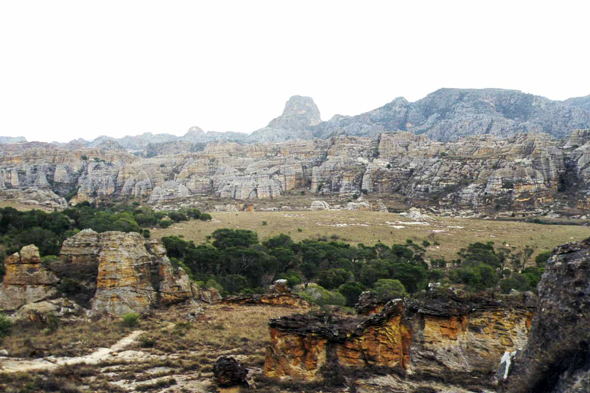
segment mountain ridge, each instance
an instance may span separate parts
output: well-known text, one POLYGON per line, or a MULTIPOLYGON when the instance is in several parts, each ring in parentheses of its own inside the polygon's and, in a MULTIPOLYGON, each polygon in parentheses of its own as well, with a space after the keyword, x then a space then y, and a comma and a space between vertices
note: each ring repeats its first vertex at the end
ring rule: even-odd
MULTIPOLYGON (((59 147, 74 143, 78 146, 95 147, 106 141, 116 142, 127 150, 144 151, 148 146, 161 143, 188 142, 195 144, 219 142, 257 143, 286 141, 296 139, 310 140, 314 138, 326 139, 330 137, 340 135, 375 138, 382 133, 401 131, 423 134, 436 141, 455 141, 463 137, 485 134, 506 137, 519 133, 547 133, 562 140, 574 130, 590 128, 590 95, 558 101, 516 90, 494 88, 476 89, 454 88, 441 88, 412 103, 403 97, 398 97, 378 108, 356 115, 335 115, 327 121, 322 121, 319 109, 311 97, 293 95, 286 103, 282 114, 269 122, 267 126, 249 133, 205 131, 193 125, 183 137, 165 133, 155 134, 147 133, 119 138, 103 135, 91 141, 77 140, 66 143, 56 143, 59 147)), ((22 137, 0 137, 0 143, 17 143, 27 141, 22 137)))

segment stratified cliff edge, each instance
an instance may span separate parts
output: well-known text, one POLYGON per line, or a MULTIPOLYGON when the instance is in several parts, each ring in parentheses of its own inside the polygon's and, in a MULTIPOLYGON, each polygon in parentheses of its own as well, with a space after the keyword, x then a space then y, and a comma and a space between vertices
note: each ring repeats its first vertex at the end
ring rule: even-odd
POLYGON ((451 209, 532 211, 542 214, 566 208, 587 211, 590 207, 590 133, 586 130, 578 130, 566 141, 557 141, 545 134, 521 134, 504 139, 487 136, 472 137, 454 142, 435 142, 424 136, 403 132, 382 134, 378 139, 339 136, 324 140, 275 142, 245 145, 235 143, 209 144, 201 151, 141 157, 109 147, 76 150, 45 144, 0 145, 0 198, 35 203, 51 207, 64 208, 68 204, 89 201, 141 198, 156 207, 166 205, 199 204, 203 197, 252 201, 285 197, 305 191, 318 195, 350 197, 364 193, 381 197, 395 196, 407 198, 408 203, 428 205, 441 210, 451 209))
POLYGON ((529 339, 526 346, 512 361, 508 379, 504 384, 503 391, 510 393, 547 392, 548 393, 586 393, 590 391, 590 238, 584 241, 571 243, 558 247, 548 262, 546 271, 539 285, 539 301, 536 314, 533 319, 529 339))
POLYGON ((493 387, 496 370, 504 353, 521 347, 526 343, 531 319, 534 311, 534 296, 525 294, 499 297, 473 296, 458 296, 452 293, 443 292, 426 295, 423 299, 410 301, 394 300, 386 304, 382 311, 369 317, 340 318, 323 315, 298 315, 271 320, 270 325, 271 344, 266 353, 265 376, 282 380, 321 381, 336 367, 343 376, 360 372, 371 373, 375 370, 395 375, 409 381, 408 390, 414 381, 442 383, 446 386, 473 387, 493 387))

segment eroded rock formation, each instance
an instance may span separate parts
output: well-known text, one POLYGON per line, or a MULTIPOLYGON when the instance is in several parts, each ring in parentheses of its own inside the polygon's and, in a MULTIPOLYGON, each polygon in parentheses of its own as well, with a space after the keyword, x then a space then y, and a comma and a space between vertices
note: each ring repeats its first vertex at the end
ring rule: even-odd
POLYGON ((590 391, 590 328, 590 253, 590 239, 580 242, 576 242, 557 247, 549 261, 545 272, 539 285, 539 300, 536 314, 532 322, 530 337, 524 349, 511 361, 512 365, 509 370, 510 375, 503 391, 511 393, 543 392, 552 393, 580 393, 590 391))
POLYGON ((58 295, 69 296, 79 304, 90 308, 92 314, 101 315, 122 315, 129 312, 144 312, 156 305, 167 305, 181 302, 198 296, 198 290, 181 268, 175 269, 171 264, 161 243, 156 240, 147 240, 136 233, 110 232, 100 233, 87 229, 66 240, 63 245, 60 260, 52 262, 47 268, 41 264, 38 250, 34 245, 24 247, 21 251, 7 258, 5 262, 7 271, 0 289, 0 311, 12 311, 26 305, 57 297, 58 295))
MULTIPOLYGON (((300 190, 307 190, 319 195, 351 197, 355 195, 403 196, 417 204, 428 204, 441 210, 460 208, 479 210, 540 210, 545 212, 563 207, 590 209, 590 143, 580 130, 565 144, 544 134, 518 134, 502 140, 489 135, 473 137, 453 142, 435 142, 425 136, 402 132, 381 134, 378 139, 338 136, 325 140, 301 140, 244 145, 236 143, 210 143, 201 151, 143 158, 119 150, 91 149, 70 149, 47 144, 0 145, 0 193, 5 198, 57 207, 65 206, 64 196, 71 197, 70 203, 98 200, 120 200, 128 198, 142 198, 155 206, 186 203, 207 196, 223 199, 249 200, 279 198, 300 190)), ((352 201, 347 208, 357 210, 384 210, 383 207, 352 201)), ((327 208, 318 201, 312 208, 327 208)), ((228 205, 220 205, 219 210, 228 210, 228 205)))
POLYGON ((266 352, 265 375, 273 378, 312 381, 322 380, 323 370, 336 364, 345 370, 383 368, 406 378, 424 380, 443 380, 447 383, 460 386, 491 386, 499 363, 504 353, 523 346, 527 339, 533 311, 531 301, 524 297, 504 297, 495 299, 482 297, 466 298, 447 293, 415 301, 394 300, 387 303, 379 313, 368 316, 344 318, 321 315, 297 315, 271 320, 270 325, 271 345, 266 352))
POLYGON ((56 294, 55 284, 58 282, 58 278, 42 265, 38 248, 33 245, 29 245, 5 259, 6 274, 0 287, 0 311, 10 311, 15 310, 26 304, 41 301, 50 297, 56 294))

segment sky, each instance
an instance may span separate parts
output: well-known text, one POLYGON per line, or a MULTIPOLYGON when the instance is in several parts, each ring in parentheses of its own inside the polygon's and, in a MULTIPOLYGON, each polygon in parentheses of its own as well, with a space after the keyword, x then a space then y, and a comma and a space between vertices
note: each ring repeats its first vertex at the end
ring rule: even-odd
POLYGON ((519 90, 560 100, 590 94, 588 35, 587 19, 590 14, 590 1, 369 1, 324 0, 308 1, 181 1, 120 0, 114 1, 21 0, 0 2, 0 136, 25 136, 28 140, 67 141, 77 138, 92 139, 100 135, 120 137, 148 132, 182 135, 193 125, 206 130, 250 132, 263 127, 280 114, 290 95, 313 96, 324 121, 336 114, 353 115, 375 109, 402 95, 412 102, 442 87, 475 88, 495 87, 519 90))

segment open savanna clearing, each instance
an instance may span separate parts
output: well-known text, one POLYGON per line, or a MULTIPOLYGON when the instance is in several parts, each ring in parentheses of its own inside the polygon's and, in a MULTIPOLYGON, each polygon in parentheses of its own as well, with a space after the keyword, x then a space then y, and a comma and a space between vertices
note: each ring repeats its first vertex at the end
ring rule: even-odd
POLYGON ((448 259, 455 259, 459 250, 474 242, 485 242, 492 241, 498 245, 505 243, 510 247, 523 248, 527 245, 535 249, 536 253, 553 248, 557 245, 590 237, 590 229, 584 226, 564 225, 548 225, 490 220, 434 217, 431 221, 415 222, 393 213, 347 211, 295 211, 291 212, 225 212, 213 213, 213 221, 205 222, 196 220, 172 224, 169 228, 152 230, 152 237, 158 238, 174 235, 182 235, 185 240, 193 240, 197 244, 207 241, 207 237, 214 231, 221 228, 244 229, 256 231, 261 240, 283 233, 291 236, 296 242, 309 238, 326 237, 336 239, 354 244, 363 243, 370 246, 380 241, 385 244, 404 243, 408 238, 417 243, 427 239, 431 244, 439 243, 428 248, 428 257, 444 257, 448 259))

